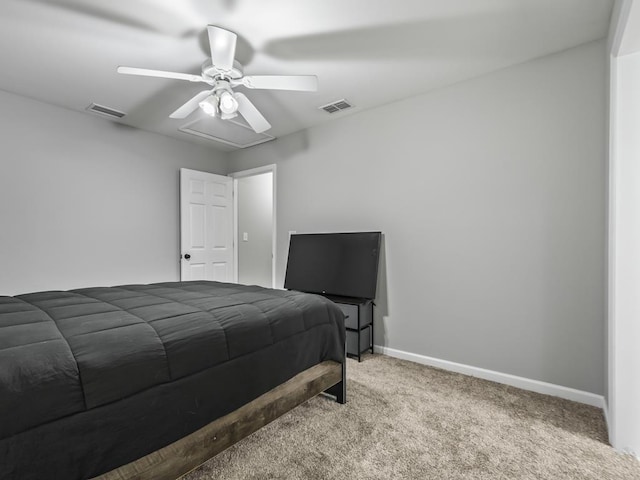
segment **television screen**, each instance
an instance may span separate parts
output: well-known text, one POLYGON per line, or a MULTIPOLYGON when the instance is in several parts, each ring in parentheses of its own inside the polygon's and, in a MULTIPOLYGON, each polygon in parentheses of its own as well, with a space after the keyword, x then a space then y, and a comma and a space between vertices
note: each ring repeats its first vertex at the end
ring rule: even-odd
POLYGON ((291 236, 284 288, 312 293, 369 299, 374 299, 376 292, 379 252, 382 232, 360 232, 358 233, 337 233, 295 234, 291 236))

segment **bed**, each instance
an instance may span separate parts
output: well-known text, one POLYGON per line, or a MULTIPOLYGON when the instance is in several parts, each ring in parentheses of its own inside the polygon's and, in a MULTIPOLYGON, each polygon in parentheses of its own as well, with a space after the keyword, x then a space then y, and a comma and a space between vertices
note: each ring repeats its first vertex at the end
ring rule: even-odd
POLYGON ((343 313, 335 304, 320 296, 216 282, 193 281, 44 292, 0 298, 0 479, 175 478, 294 406, 325 390, 344 403, 345 330, 343 313))

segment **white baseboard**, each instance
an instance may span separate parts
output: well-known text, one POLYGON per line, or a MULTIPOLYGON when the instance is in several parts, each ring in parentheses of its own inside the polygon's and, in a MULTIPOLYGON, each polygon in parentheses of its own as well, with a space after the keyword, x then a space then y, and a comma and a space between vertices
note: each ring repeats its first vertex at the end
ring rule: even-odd
POLYGON ((605 418, 607 414, 605 408, 605 401, 603 396, 558 385, 499 372, 430 357, 381 346, 375 344, 374 351, 389 356, 451 371, 488 380, 539 393, 558 397, 601 408, 605 411, 605 418))

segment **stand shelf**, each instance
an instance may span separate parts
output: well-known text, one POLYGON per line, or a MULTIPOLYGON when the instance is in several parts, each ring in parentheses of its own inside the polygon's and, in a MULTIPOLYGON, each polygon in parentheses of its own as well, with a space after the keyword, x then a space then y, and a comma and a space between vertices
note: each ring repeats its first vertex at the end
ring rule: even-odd
POLYGON ((331 295, 324 295, 340 307, 345 315, 346 341, 346 346, 347 356, 353 358, 357 358, 360 363, 362 354, 368 350, 373 354, 373 330, 374 326, 373 317, 373 308, 374 304, 372 300, 368 299, 335 296, 331 295))

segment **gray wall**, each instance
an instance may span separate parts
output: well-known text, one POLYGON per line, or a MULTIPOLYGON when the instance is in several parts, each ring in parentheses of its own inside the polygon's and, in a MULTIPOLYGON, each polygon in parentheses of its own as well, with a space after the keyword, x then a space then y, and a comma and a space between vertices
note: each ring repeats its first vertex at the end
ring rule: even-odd
POLYGON ((226 173, 226 155, 202 147, 115 124, 104 119, 48 105, 0 91, 0 137, 2 148, 0 169, 0 295, 32 291, 139 282, 179 280, 179 168, 184 167, 216 173, 226 173))
POLYGON ((273 191, 273 174, 270 172, 262 174, 238 178, 236 195, 238 200, 238 283, 256 285, 267 287, 272 287, 272 253, 273 191), (248 241, 244 241, 243 233, 248 235, 248 241))
POLYGON ((599 41, 384 107, 356 114, 231 155, 230 169, 236 171, 270 163, 278 164, 277 215, 278 219, 277 272, 279 287, 283 283, 289 232, 381 230, 385 235, 376 324, 376 343, 400 350, 508 373, 601 394, 603 390, 605 191, 605 44, 599 41))

